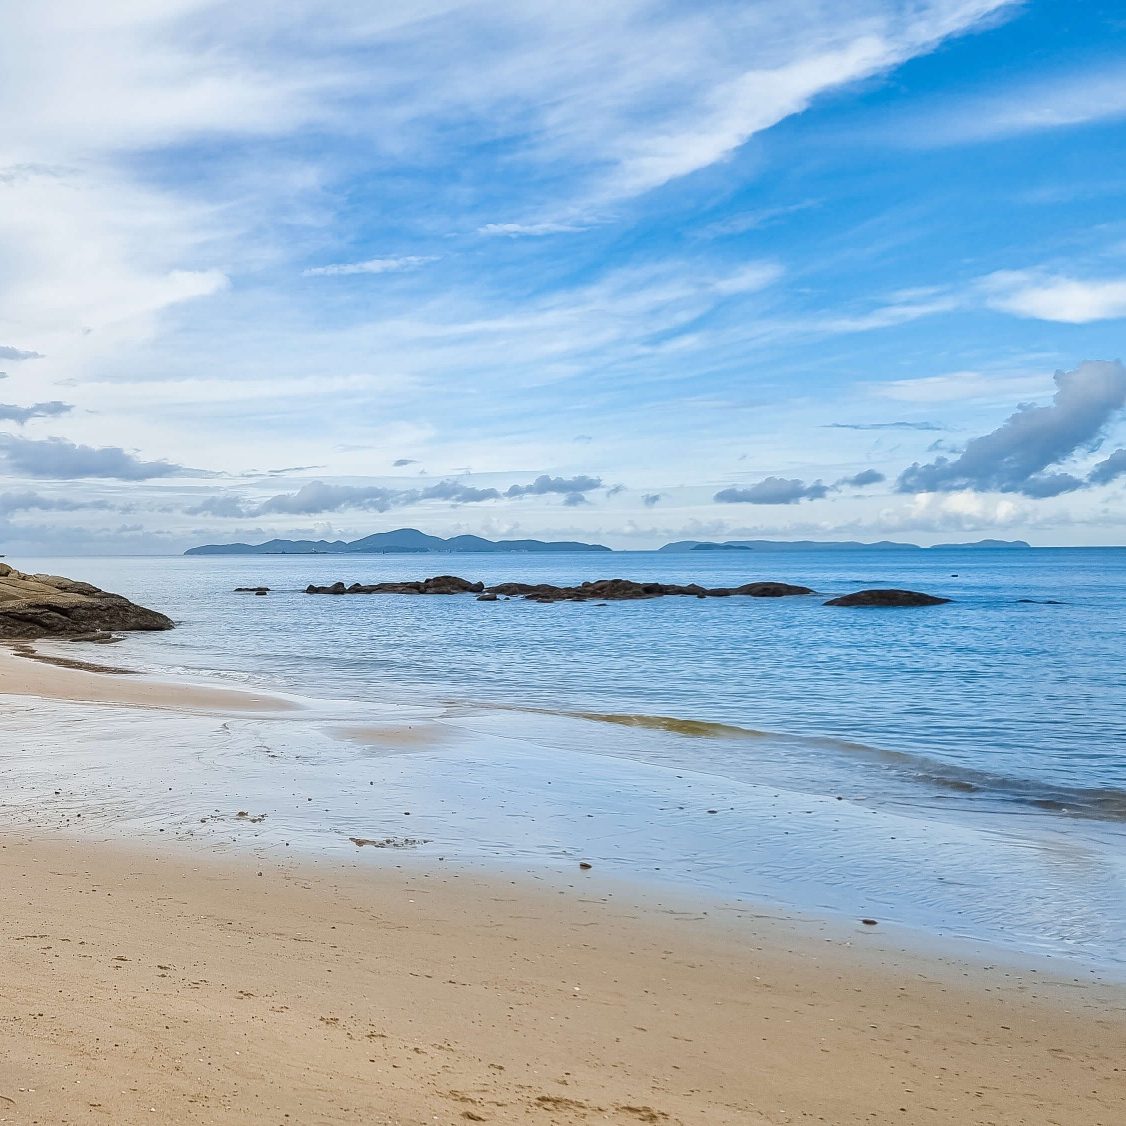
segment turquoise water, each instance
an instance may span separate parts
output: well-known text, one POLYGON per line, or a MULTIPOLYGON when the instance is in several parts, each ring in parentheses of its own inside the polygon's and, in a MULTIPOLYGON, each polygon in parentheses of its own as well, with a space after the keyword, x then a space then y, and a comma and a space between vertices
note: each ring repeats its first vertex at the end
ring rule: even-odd
MULTIPOLYGON (((614 828, 601 838, 607 861, 724 891, 843 911, 872 903, 911 924, 975 935, 1102 962, 1121 958, 1126 931, 1126 548, 1025 551, 671 554, 523 556, 219 557, 13 561, 20 567, 79 576, 170 613, 181 625, 171 634, 140 636, 96 655, 134 666, 295 692, 362 723, 364 706, 392 702, 433 709, 458 730, 454 746, 375 756, 359 744, 305 742, 305 760, 322 764, 317 782, 336 794, 357 769, 379 769, 378 786, 420 806, 444 804, 427 825, 437 848, 471 855, 559 860, 592 849, 590 808, 614 807, 614 828), (952 597, 950 605, 908 610, 853 610, 823 606, 824 598, 695 600, 675 598, 612 604, 479 603, 470 597, 307 596, 306 584, 420 578, 439 572, 486 580, 573 582, 609 576, 728 585, 765 578, 806 584, 826 597, 872 586, 901 586, 952 597), (236 585, 270 585, 267 599, 235 594, 236 585), (470 788, 481 813, 465 813, 470 788), (692 788, 710 804, 696 811, 692 788)), ((342 799, 332 810, 334 828, 366 821, 342 799)), ((378 778, 364 775, 367 802, 378 778)))

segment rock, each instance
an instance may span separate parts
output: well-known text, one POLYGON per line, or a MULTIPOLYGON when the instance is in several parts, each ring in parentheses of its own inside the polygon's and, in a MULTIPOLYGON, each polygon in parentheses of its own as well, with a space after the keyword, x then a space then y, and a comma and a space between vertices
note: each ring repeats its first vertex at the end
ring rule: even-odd
POLYGON ((305 591, 310 594, 478 594, 480 602, 517 597, 544 604, 562 601, 593 601, 600 605, 610 601, 644 600, 666 596, 689 596, 699 598, 741 596, 765 598, 813 594, 809 587, 776 582, 752 582, 736 588, 706 588, 695 583, 686 585, 643 582, 618 578, 589 581, 570 587, 544 583, 504 582, 487 587, 481 582, 473 582, 456 576, 444 575, 418 581, 390 582, 368 585, 353 583, 350 587, 340 582, 327 586, 309 585, 305 591))
POLYGON ((57 576, 23 574, 7 564, 0 564, 0 639, 29 639, 54 636, 68 638, 85 635, 107 634, 117 631, 149 631, 173 629, 175 624, 167 616, 137 605, 122 596, 103 591, 93 585, 57 576))
POLYGON ((863 925, 870 926, 874 926, 878 925, 877 920, 869 918, 864 918, 860 920, 863 925))
POLYGON ((805 595, 814 593, 810 588, 778 582, 754 582, 734 589, 732 593, 751 597, 770 598, 805 595))
POLYGON ((269 593, 270 589, 268 586, 256 586, 254 587, 236 587, 234 592, 239 593, 264 594, 269 593))
POLYGON ((591 870, 593 866, 590 862, 582 861, 578 864, 581 870, 591 870))
POLYGON ((868 589, 832 599, 824 604, 828 606, 859 607, 905 607, 928 606, 950 603, 951 599, 919 592, 897 589, 868 589))

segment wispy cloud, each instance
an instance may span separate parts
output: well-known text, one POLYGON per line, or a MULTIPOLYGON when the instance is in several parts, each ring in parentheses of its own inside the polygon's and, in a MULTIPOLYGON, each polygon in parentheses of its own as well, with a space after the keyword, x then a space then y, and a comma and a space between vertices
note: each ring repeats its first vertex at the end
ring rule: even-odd
POLYGON ((922 145, 941 145, 988 141, 1010 136, 1118 120, 1126 117, 1126 67, 1119 64, 1012 83, 1002 90, 956 100, 946 99, 942 108, 897 126, 897 135, 922 145))
POLYGON ((584 224, 562 221, 541 221, 522 223, 516 222, 494 223, 485 224, 477 229, 477 233, 486 236, 529 237, 539 237, 563 233, 577 233, 590 229, 591 224, 584 224))
POLYGON ((837 422, 824 424, 823 428, 830 429, 840 429, 860 431, 877 431, 892 430, 934 432, 947 430, 947 428, 939 424, 925 421, 890 421, 886 422, 862 423, 847 423, 837 422))
POLYGON ((58 400, 36 403, 30 406, 22 407, 16 405, 0 403, 0 420, 7 421, 12 421, 22 425, 33 419, 56 417, 70 412, 74 409, 72 405, 58 400))
POLYGON ((333 264, 310 268, 303 271, 303 275, 308 277, 377 274, 413 270, 438 259, 428 256, 405 256, 392 258, 375 258, 357 262, 333 264))

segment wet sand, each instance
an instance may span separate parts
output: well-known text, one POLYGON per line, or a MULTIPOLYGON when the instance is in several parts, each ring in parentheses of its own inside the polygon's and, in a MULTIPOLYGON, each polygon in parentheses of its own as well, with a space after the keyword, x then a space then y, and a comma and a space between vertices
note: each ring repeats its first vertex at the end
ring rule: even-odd
MULTIPOLYGON (((0 1122, 57 1123, 541 1123, 781 1124, 803 1122, 1113 1126, 1123 1121, 1126 1097, 1126 990, 1069 967, 1027 969, 972 964, 965 944, 959 954, 908 946, 889 928, 782 917, 774 911, 632 890, 595 869, 552 880, 498 875, 367 847, 309 862, 272 847, 234 857, 184 846, 161 849, 17 828, 9 822, 0 834, 0 1122)), ((0 664, 0 692, 177 709, 266 708, 270 698, 43 666, 5 653, 0 664)))
POLYGON ((124 705, 219 714, 256 712, 277 713, 297 711, 300 705, 280 697, 234 689, 162 682, 118 669, 104 658, 106 650, 100 647, 69 645, 75 652, 59 659, 52 653, 45 653, 34 643, 0 643, 0 695, 18 695, 57 700, 124 705), (20 650, 34 650, 34 658, 20 650), (97 669, 82 666, 102 666, 97 669))

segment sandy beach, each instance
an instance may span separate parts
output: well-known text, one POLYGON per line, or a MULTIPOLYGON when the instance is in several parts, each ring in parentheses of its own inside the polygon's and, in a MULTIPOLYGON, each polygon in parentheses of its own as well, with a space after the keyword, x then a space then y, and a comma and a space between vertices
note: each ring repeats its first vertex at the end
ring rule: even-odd
MULTIPOLYGON (((0 994, 0 1122, 67 1123, 559 1123, 1049 1123, 1112 1126, 1126 1107, 1126 990, 1065 967, 1017 969, 973 959, 972 948, 923 951, 888 927, 791 917, 773 909, 637 890, 595 869, 549 878, 528 870, 517 877, 358 846, 353 854, 313 860, 266 847, 251 855, 113 841, 94 828, 85 836, 8 824, 0 828, 0 879, 4 956, 0 994)), ((105 706, 286 714, 287 700, 62 668, 3 653, 0 692, 105 706)))

